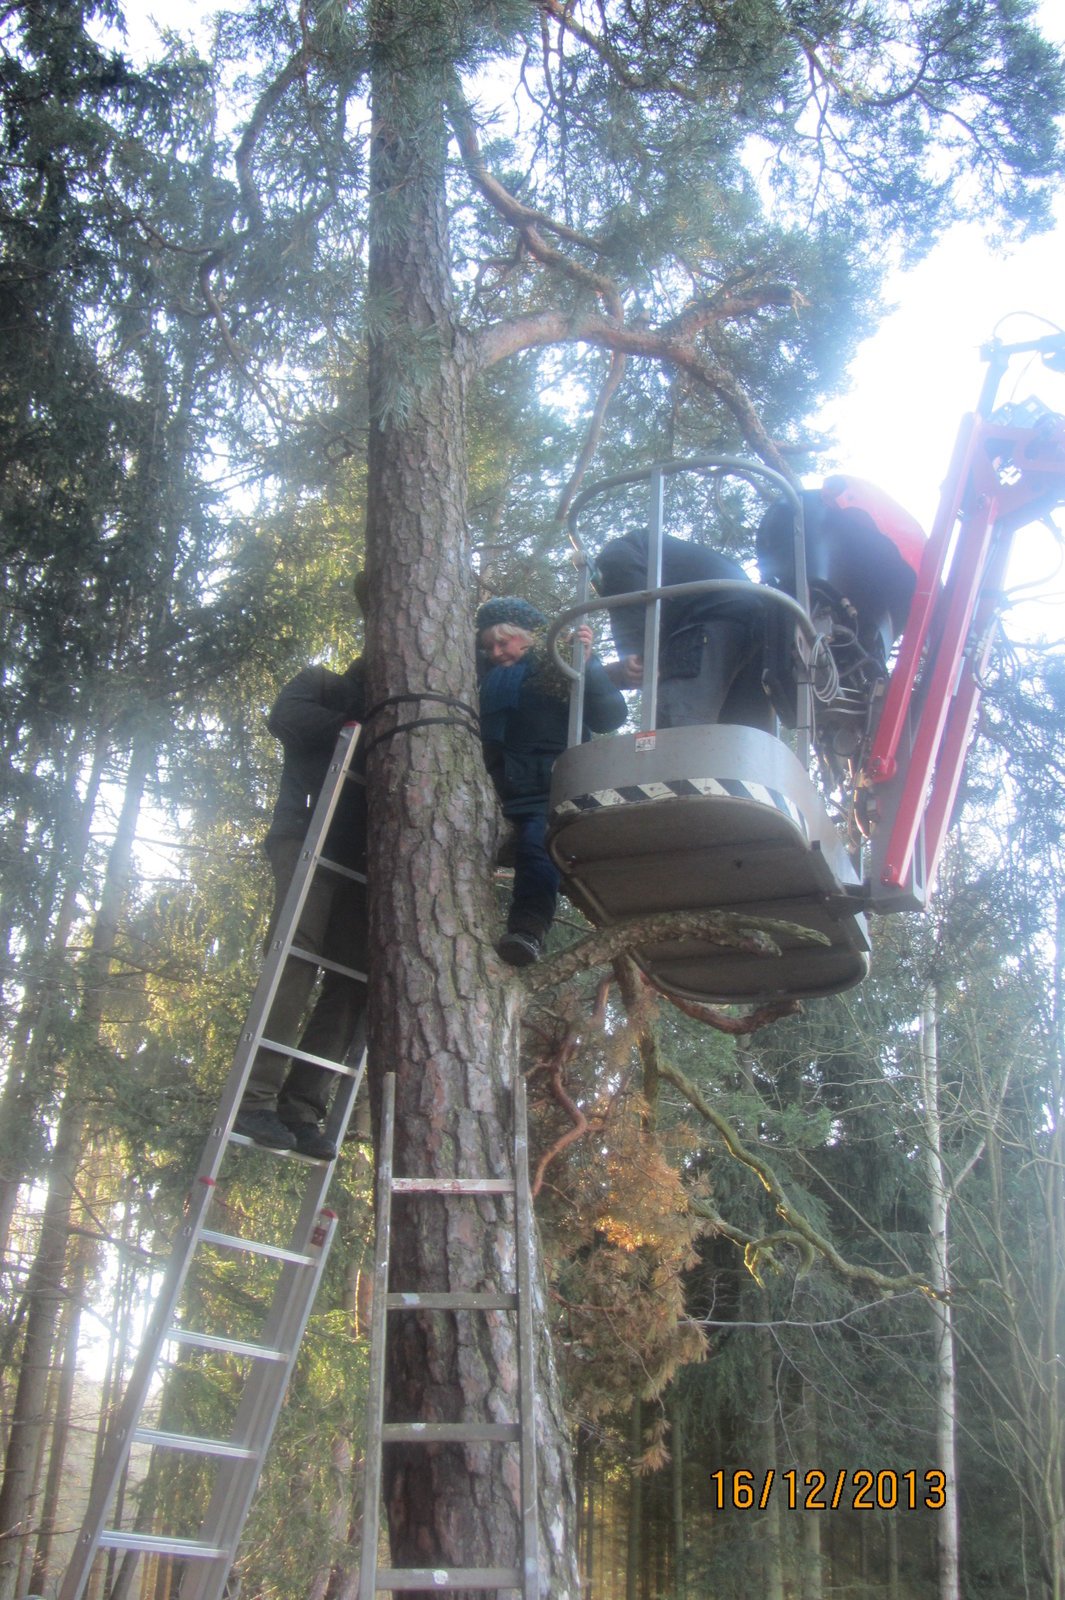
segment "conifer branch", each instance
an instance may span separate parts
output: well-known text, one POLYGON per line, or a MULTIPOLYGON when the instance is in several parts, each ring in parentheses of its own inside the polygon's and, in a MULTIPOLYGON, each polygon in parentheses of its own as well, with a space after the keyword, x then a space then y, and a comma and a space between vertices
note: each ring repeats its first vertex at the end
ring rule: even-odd
POLYGON ((791 1204, 775 1171, 759 1153, 747 1147, 730 1121, 707 1100, 698 1087, 663 1056, 646 1013, 641 1016, 635 964, 628 958, 614 964, 626 1010, 634 1026, 642 1059, 656 1081, 664 1079, 674 1085, 694 1109, 715 1128, 732 1157, 752 1171, 769 1194, 785 1227, 761 1236, 749 1234, 728 1223, 710 1202, 695 1195, 688 1198, 692 1210, 712 1223, 715 1228, 743 1249, 745 1265, 757 1281, 760 1259, 772 1260, 774 1246, 791 1244, 800 1254, 799 1277, 810 1271, 818 1254, 844 1278, 866 1281, 887 1294, 903 1288, 927 1289, 926 1283, 914 1273, 893 1279, 872 1269, 851 1265, 791 1204))
MULTIPOLYGON (((927 1283, 920 1275, 911 1273, 892 1277, 868 1267, 855 1265, 845 1260, 830 1241, 822 1234, 793 1206, 773 1168, 760 1154, 745 1144, 729 1120, 712 1106, 696 1085, 668 1061, 660 1057, 659 1074, 678 1089, 693 1108, 714 1127, 730 1154, 757 1177, 773 1202, 777 1213, 786 1224, 786 1230, 759 1238, 738 1235, 737 1229, 727 1234, 744 1244, 746 1262, 753 1273, 761 1253, 775 1242, 795 1243, 805 1254, 810 1248, 825 1260, 832 1269, 847 1280, 867 1282, 889 1295, 904 1289, 916 1288, 930 1293, 927 1283)), ((713 1207, 702 1213, 716 1223, 713 1207)))
MULTIPOLYGON (((550 1095, 570 1118, 572 1125, 540 1156, 531 1185, 531 1195, 534 1200, 540 1193, 547 1169, 563 1151, 590 1131, 596 1131, 604 1125, 604 1119, 599 1118, 592 1125, 566 1090, 563 1081, 563 1072, 578 1048, 583 1030, 572 1023, 567 1029, 561 1043, 546 1060, 540 1063, 537 1070, 547 1072, 550 1095)), ((605 1020, 609 984, 605 982, 600 985, 591 1019, 592 1025, 601 1029, 605 1020)))
POLYGON ((664 338, 689 340, 705 328, 723 320, 730 320, 749 315, 769 307, 798 309, 805 303, 794 287, 784 283, 765 283, 737 293, 724 287, 715 294, 691 300, 674 318, 660 325, 658 332, 664 338))
POLYGON ((239 344, 231 330, 211 280, 212 272, 221 265, 225 254, 221 251, 215 251, 204 259, 200 266, 198 276, 201 292, 219 332, 223 345, 237 369, 244 375, 269 415, 278 421, 287 421, 279 397, 269 389, 252 369, 250 356, 239 344))
POLYGON ((503 218, 518 230, 529 253, 543 265, 552 267, 594 293, 603 301, 612 319, 620 323, 624 316, 619 289, 612 279, 572 259, 547 242, 543 232, 549 231, 562 240, 598 255, 601 248, 595 240, 572 229, 541 211, 525 206, 485 167, 471 110, 455 76, 448 100, 448 113, 464 164, 471 178, 484 197, 503 218))
POLYGON ((619 54, 601 37, 582 24, 573 14, 572 4, 556 0, 538 0, 541 10, 557 21, 562 31, 569 33, 588 46, 604 65, 608 66, 623 86, 636 92, 665 92, 694 103, 703 98, 697 90, 672 78, 650 78, 634 73, 619 54))
POLYGON ((627 357, 621 352, 611 351, 609 368, 596 400, 575 467, 561 495, 555 515, 558 524, 564 523, 570 507, 597 449, 607 411, 625 372, 627 357))
POLYGON ((605 964, 643 945, 680 937, 691 937, 747 954, 770 957, 781 955, 776 935, 827 945, 827 937, 797 924, 769 918, 747 917, 740 913, 687 911, 662 913, 617 924, 611 928, 594 931, 560 953, 528 969, 526 985, 533 994, 566 981, 591 968, 605 964))
POLYGON ((739 1017, 728 1015, 717 1007, 686 999, 665 991, 658 991, 662 998, 684 1014, 725 1034, 738 1037, 751 1034, 776 1021, 784 1018, 803 1014, 803 1002, 795 997, 771 1002, 739 1017))
MULTIPOLYGON (((770 466, 791 480, 792 468, 766 430, 752 402, 725 368, 696 349, 691 342, 645 326, 623 325, 594 312, 572 314, 561 309, 528 314, 493 324, 470 338, 470 351, 473 367, 482 370, 523 349, 559 343, 586 343, 660 362, 664 367, 681 371, 715 394, 734 416, 750 446, 770 466)), ((728 300, 718 307, 718 320, 727 320, 750 311, 750 303, 728 300)), ((761 305, 780 303, 770 297, 762 297, 761 305)))

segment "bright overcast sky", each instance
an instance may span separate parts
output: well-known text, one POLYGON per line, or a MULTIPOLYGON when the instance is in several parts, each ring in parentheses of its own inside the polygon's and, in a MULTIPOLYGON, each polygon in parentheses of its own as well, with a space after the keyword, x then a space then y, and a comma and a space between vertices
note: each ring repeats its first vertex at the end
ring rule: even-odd
MULTIPOLYGON (((890 290, 897 309, 862 347, 853 365, 850 393, 827 407, 821 420, 835 432, 837 447, 825 464, 875 480, 897 497, 925 524, 931 521, 961 415, 976 405, 984 371, 978 350, 994 336, 1005 342, 1026 340, 1065 328, 1065 196, 1056 231, 1029 241, 1003 258, 991 254, 976 228, 957 228, 919 267, 895 280, 890 290)), ((1051 372, 1037 357, 1015 359, 999 393, 1000 401, 1038 395, 1050 409, 1065 413, 1065 376, 1051 372)))
MULTIPOLYGON (((1002 255, 993 254, 975 227, 957 227, 920 266, 890 283, 888 298, 897 308, 863 346, 852 366, 852 387, 847 395, 827 408, 821 420, 834 431, 838 445, 825 467, 852 471, 882 484, 926 524, 931 521, 961 415, 976 404, 983 375, 979 347, 997 335, 1004 343, 1032 338, 1065 328, 1065 187, 1056 206, 1057 228, 1002 255)), ((1065 376, 1053 374, 1036 358, 1015 361, 999 393, 1000 401, 1038 395, 1051 409, 1065 413, 1065 376)), ((1065 45, 1065 9, 1060 0, 1044 0, 1038 8, 1043 34, 1065 45)))

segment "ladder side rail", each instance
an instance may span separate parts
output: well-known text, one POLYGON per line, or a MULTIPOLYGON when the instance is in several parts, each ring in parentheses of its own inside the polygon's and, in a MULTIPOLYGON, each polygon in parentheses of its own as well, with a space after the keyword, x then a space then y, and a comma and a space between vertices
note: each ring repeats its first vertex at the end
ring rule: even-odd
MULTIPOLYGON (((255 1363, 248 1377, 232 1424, 231 1441, 254 1450, 252 1461, 234 1461, 221 1468, 200 1530, 200 1540, 224 1546, 230 1554, 224 1567, 198 1565, 187 1572, 180 1589, 181 1600, 220 1600, 229 1567, 235 1559, 239 1541, 261 1475, 282 1402, 290 1383, 306 1326, 318 1293, 336 1228, 336 1214, 323 1209, 335 1170, 335 1162, 316 1162, 289 1239, 289 1249, 303 1256, 315 1256, 315 1267, 286 1264, 280 1272, 263 1330, 263 1344, 288 1351, 288 1360, 282 1364, 255 1363)), ((360 1020, 345 1059, 358 1052, 358 1065, 353 1076, 339 1079, 327 1125, 328 1135, 341 1145, 366 1066, 365 1018, 360 1020)))
POLYGON ((294 1231, 293 1248, 301 1247, 316 1257, 312 1267, 284 1264, 263 1333, 263 1342, 286 1351, 284 1363, 255 1363, 244 1389, 234 1422, 233 1437, 256 1451, 252 1459, 222 1462, 218 1470, 214 1490, 198 1536, 202 1542, 220 1547, 227 1553, 220 1562, 199 1563, 188 1568, 180 1589, 181 1600, 221 1600, 246 1520, 259 1482, 280 1409, 294 1371, 302 1338, 320 1285, 337 1227, 336 1213, 324 1209, 317 1212, 309 1241, 302 1220, 294 1231))
POLYGON ((137 1422, 144 1406, 158 1363, 159 1352, 174 1318, 191 1263, 193 1252, 213 1198, 214 1182, 208 1178, 194 1182, 179 1233, 179 1246, 174 1250, 121 1401, 94 1472, 84 1518, 58 1594, 58 1600, 80 1600, 98 1548, 110 1505, 129 1455, 137 1422))
MULTIPOLYGON (((644 621, 643 674, 641 686, 641 731, 650 732, 656 728, 658 696, 658 670, 661 629, 661 597, 657 596, 646 607, 644 621)), ((661 468, 652 466, 648 488, 647 591, 658 590, 662 584, 662 552, 664 501, 664 481, 661 468)))
POLYGON ((536 1349, 533 1316, 532 1246, 533 1212, 529 1180, 527 1096, 525 1080, 518 1071, 515 1080, 514 1105, 516 1276, 518 1307, 520 1455, 521 1489, 522 1600, 539 1600, 539 1516, 536 1447, 536 1349))
POLYGON ((223 1091, 221 1101, 202 1156, 197 1176, 216 1178, 254 1059, 264 1036, 276 990, 293 944, 297 926, 318 862, 320 851, 347 781, 361 732, 360 724, 349 724, 338 737, 337 745, 312 816, 301 855, 279 915, 278 920, 223 1091))
POLYGON ((358 1600, 375 1600, 377 1591, 382 1461, 388 1285, 389 1281, 396 1086, 395 1073, 388 1073, 384 1080, 376 1203, 375 1259, 364 1459, 363 1514, 358 1600))
MULTIPOLYGON (((339 1152, 343 1144, 365 1076, 367 1063, 366 1014, 365 1009, 357 1022, 354 1034, 341 1064, 345 1070, 337 1075, 337 1083, 325 1123, 325 1135, 331 1139, 339 1152)), ((323 1203, 334 1174, 334 1163, 325 1163, 325 1169, 320 1175, 323 1181, 321 1197, 323 1203)))

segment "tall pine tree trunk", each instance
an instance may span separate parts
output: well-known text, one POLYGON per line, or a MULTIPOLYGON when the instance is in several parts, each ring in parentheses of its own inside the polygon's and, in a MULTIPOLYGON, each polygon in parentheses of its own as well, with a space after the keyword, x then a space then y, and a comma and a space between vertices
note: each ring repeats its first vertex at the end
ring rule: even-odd
MULTIPOLYGON (((822 1512, 807 1509, 799 1520, 800 1600, 822 1600, 822 1512)), ((800 1472, 809 1471, 821 1461, 818 1440, 817 1409, 817 1388, 803 1379, 796 1432, 799 1448, 800 1472)))
MULTIPOLYGON (((371 947, 374 951, 369 1040, 377 1095, 382 1072, 397 1072, 396 1172, 409 1175, 482 1175, 509 1171, 518 1035, 518 990, 492 954, 489 888, 494 809, 470 717, 455 706, 396 696, 445 695, 473 703, 472 575, 465 521, 464 370, 451 299, 445 182, 447 132, 443 114, 454 28, 473 23, 478 7, 439 0, 375 0, 370 9, 373 103, 369 277, 372 313, 367 558, 370 592, 368 647, 370 700, 386 706, 370 723, 376 746, 369 755, 371 947), (425 717, 455 719, 391 733, 395 726, 425 717)), ((516 1462, 493 1447, 391 1448, 385 1457, 384 1488, 395 1564, 418 1566, 510 1564, 520 1547, 516 1462)), ((387 1405, 397 1420, 514 1420, 517 1406, 516 1330, 512 1319, 416 1312, 391 1322, 387 1405)), ((513 1270, 513 1217, 508 1203, 423 1199, 396 1208, 392 1259, 394 1288, 454 1290, 488 1287, 513 1270)), ((533 1311, 540 1332, 538 1425, 543 1593, 559 1600, 577 1596, 571 1467, 541 1292, 533 1311)))
POLYGON ((80 1323, 80 1307, 87 1271, 86 1251, 82 1247, 71 1275, 68 1301, 64 1310, 62 1335, 60 1341, 61 1356, 54 1406, 54 1421, 47 1463, 47 1472, 39 1519, 39 1528, 30 1583, 33 1594, 46 1594, 70 1427, 77 1368, 77 1354, 80 1323))
POLYGON ((630 1470, 628 1501, 626 1578, 625 1600, 639 1600, 641 1587, 640 1582, 644 1543, 644 1478, 639 1466, 643 1448, 642 1405, 640 1395, 635 1395, 632 1401, 630 1416, 629 1454, 630 1470))

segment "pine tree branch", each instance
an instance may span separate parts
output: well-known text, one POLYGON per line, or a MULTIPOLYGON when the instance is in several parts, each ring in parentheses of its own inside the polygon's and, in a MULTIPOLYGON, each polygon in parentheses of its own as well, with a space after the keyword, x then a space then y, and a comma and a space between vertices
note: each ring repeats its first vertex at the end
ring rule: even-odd
POLYGON ((549 231, 562 240, 599 255, 600 247, 595 240, 518 201, 485 167, 472 112, 455 74, 448 99, 448 114, 465 167, 480 192, 503 218, 518 230, 529 253, 542 264, 553 268, 593 293, 602 300, 613 320, 620 323, 624 317, 620 291, 612 279, 572 259, 547 242, 543 231, 549 231))
POLYGON ((665 92, 695 104, 703 98, 699 91, 674 79, 666 78, 649 78, 633 73, 623 58, 601 37, 582 24, 573 14, 573 5, 559 0, 538 0, 541 11, 558 22, 561 30, 570 34, 588 46, 603 64, 608 67, 623 86, 636 92, 665 92))
POLYGON ((742 1036, 751 1034, 776 1021, 791 1016, 802 1015, 804 1009, 801 999, 791 998, 771 1002, 739 1017, 728 1015, 716 1007, 683 998, 665 991, 659 991, 662 998, 684 1014, 730 1036, 742 1036))
MULTIPOLYGON (((746 1263, 754 1275, 759 1255, 775 1242, 795 1243, 805 1257, 812 1251, 825 1260, 830 1267, 846 1280, 870 1283, 888 1295, 912 1287, 931 1294, 926 1281, 916 1273, 892 1277, 868 1267, 858 1266, 846 1261, 827 1238, 812 1226, 792 1204, 774 1170, 761 1154, 747 1146, 729 1120, 712 1106, 695 1084, 665 1059, 660 1059, 659 1074, 680 1091, 688 1102, 718 1133, 730 1154, 757 1177, 774 1203, 777 1213, 786 1224, 786 1232, 767 1235, 760 1239, 741 1235, 735 1229, 727 1233, 744 1244, 746 1263)), ((715 1221, 713 1207, 700 1213, 715 1221)))
POLYGON ((769 957, 781 955, 774 934, 812 943, 828 944, 827 938, 811 929, 792 923, 769 918, 747 917, 739 913, 686 911, 664 913, 620 923, 608 929, 596 930, 558 954, 527 969, 525 982, 533 994, 564 982, 593 967, 605 964, 645 944, 655 944, 667 939, 689 937, 748 954, 769 957))
POLYGON ((561 495, 554 517, 559 525, 564 523, 571 504, 591 463, 598 445, 607 411, 625 372, 627 358, 622 352, 613 351, 611 355, 607 374, 601 387, 586 430, 582 447, 573 471, 561 495))
POLYGON ((705 328, 723 320, 733 320, 770 307, 798 310, 806 303, 793 287, 784 283, 767 283, 739 292, 724 287, 715 294, 690 301, 675 317, 659 326, 659 336, 670 339, 689 340, 705 328))
MULTIPOLYGON (((570 1024, 562 1041, 545 1061, 539 1064, 537 1071, 546 1072, 551 1096, 570 1118, 572 1124, 540 1157, 531 1185, 531 1195, 534 1200, 540 1193, 548 1167, 567 1148, 590 1131, 598 1131, 605 1125, 602 1117, 591 1124, 565 1089, 562 1074, 578 1048, 584 1029, 570 1024)), ((609 983, 603 982, 599 987, 591 1020, 592 1025, 601 1030, 604 1024, 609 983)))
MULTIPOLYGON (((495 323, 472 336, 468 343, 471 365, 480 371, 522 350, 556 343, 583 342, 624 354, 658 361, 665 367, 681 371, 717 396, 734 416, 745 438, 761 459, 790 480, 793 476, 791 467, 763 425, 754 406, 728 371, 686 341, 669 336, 659 329, 620 324, 594 312, 572 314, 561 310, 547 310, 495 323)), ((718 320, 730 320, 733 316, 749 314, 752 304, 750 295, 739 300, 723 301, 717 309, 718 320)), ((771 293, 760 300, 760 306, 781 303, 771 293)))
POLYGON ((800 1252, 800 1277, 809 1271, 819 1255, 845 1279, 867 1281, 887 1294, 905 1288, 917 1288, 928 1292, 926 1283, 914 1273, 893 1279, 872 1269, 851 1265, 791 1204, 776 1173, 762 1155, 746 1146, 729 1120, 712 1106, 695 1084, 664 1058, 646 1013, 642 1013, 635 964, 623 958, 614 963, 622 998, 633 1025, 645 1071, 650 1070, 656 1082, 663 1079, 677 1087, 691 1106, 716 1129, 731 1155, 755 1174, 774 1202, 785 1228, 757 1237, 730 1225, 709 1201, 693 1195, 689 1201, 693 1210, 743 1249, 745 1265, 758 1281, 758 1262, 763 1256, 771 1260, 774 1246, 789 1244, 800 1252))

